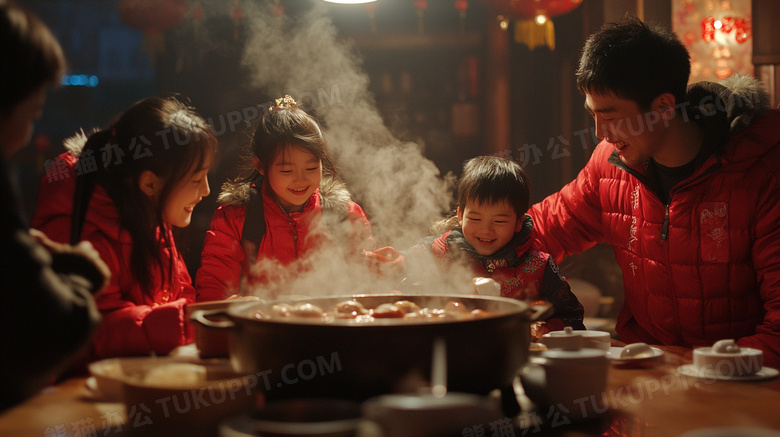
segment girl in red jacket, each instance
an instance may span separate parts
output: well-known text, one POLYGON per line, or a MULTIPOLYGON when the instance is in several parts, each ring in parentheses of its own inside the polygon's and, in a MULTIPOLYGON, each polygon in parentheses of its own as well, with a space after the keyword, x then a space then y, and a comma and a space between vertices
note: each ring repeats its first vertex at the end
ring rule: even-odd
MULTIPOLYGON (((337 177, 335 167, 328 154, 322 131, 316 120, 299 107, 290 96, 285 96, 267 111, 257 127, 251 144, 252 154, 251 170, 247 176, 225 183, 218 199, 220 205, 214 213, 210 228, 206 235, 196 282, 199 301, 223 299, 237 293, 242 284, 269 285, 284 283, 283 275, 311 269, 306 257, 325 245, 334 247, 331 243, 345 243, 347 256, 362 257, 362 249, 374 249, 374 242, 366 215, 360 206, 352 201, 344 183, 337 177)), ((269 289, 264 291, 267 298, 275 293, 269 289)))
POLYGON ((61 242, 84 240, 90 241, 110 268, 112 275, 109 287, 95 299, 104 319, 93 338, 91 359, 121 356, 170 353, 175 347, 191 341, 191 331, 184 314, 184 306, 196 300, 191 278, 174 242, 171 228, 189 226, 194 206, 209 193, 207 174, 216 153, 217 142, 208 125, 194 110, 178 100, 152 97, 139 101, 125 112, 107 129, 94 132, 88 138, 82 133, 66 142, 67 151, 47 165, 46 175, 40 185, 36 212, 32 225, 61 242))

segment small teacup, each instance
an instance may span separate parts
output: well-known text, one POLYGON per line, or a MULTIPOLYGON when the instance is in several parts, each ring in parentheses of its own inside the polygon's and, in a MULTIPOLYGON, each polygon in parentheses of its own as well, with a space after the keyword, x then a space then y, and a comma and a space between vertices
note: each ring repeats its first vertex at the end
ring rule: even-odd
POLYGON ((607 384, 607 375, 609 366, 605 350, 587 348, 576 351, 572 351, 556 349, 544 351, 537 357, 532 357, 519 374, 525 393, 540 409, 555 408, 560 415, 574 421, 596 418, 607 410, 603 398, 607 384))

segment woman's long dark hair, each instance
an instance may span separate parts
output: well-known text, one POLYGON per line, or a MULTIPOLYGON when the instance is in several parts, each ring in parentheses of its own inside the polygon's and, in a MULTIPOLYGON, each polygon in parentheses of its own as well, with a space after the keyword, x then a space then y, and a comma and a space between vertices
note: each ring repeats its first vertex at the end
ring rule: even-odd
POLYGON ((122 227, 128 231, 132 239, 131 271, 144 290, 150 292, 153 286, 153 269, 159 269, 161 281, 172 281, 171 273, 174 261, 172 255, 166 274, 161 257, 161 248, 166 248, 171 255, 174 243, 168 236, 168 225, 163 222, 163 209, 173 190, 193 168, 198 169, 215 156, 218 142, 207 123, 190 107, 176 98, 151 97, 139 101, 121 115, 109 128, 93 133, 88 139, 80 156, 81 165, 87 158, 98 164, 96 170, 78 175, 71 238, 77 240, 80 234, 80 227, 95 185, 101 185, 118 208, 122 227), (165 181, 159 195, 155 201, 141 191, 139 184, 140 175, 147 169, 165 181), (106 156, 112 158, 110 163, 103 160, 106 156))

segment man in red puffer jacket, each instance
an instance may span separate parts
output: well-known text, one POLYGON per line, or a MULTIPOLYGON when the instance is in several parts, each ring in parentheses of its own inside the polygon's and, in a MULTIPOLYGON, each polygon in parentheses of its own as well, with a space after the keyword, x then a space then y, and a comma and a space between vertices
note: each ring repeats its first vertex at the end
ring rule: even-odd
POLYGON ((577 74, 578 88, 585 94, 585 105, 595 120, 596 135, 603 139, 575 180, 531 208, 538 245, 559 260, 603 242, 610 244, 623 273, 625 302, 617 321, 616 331, 622 341, 691 347, 708 346, 721 339, 735 339, 740 346, 762 349, 766 366, 780 367, 780 120, 780 111, 769 109, 768 95, 754 78, 734 76, 718 84, 705 82, 686 86, 690 72, 689 54, 673 33, 650 27, 635 18, 608 24, 587 40, 577 74))

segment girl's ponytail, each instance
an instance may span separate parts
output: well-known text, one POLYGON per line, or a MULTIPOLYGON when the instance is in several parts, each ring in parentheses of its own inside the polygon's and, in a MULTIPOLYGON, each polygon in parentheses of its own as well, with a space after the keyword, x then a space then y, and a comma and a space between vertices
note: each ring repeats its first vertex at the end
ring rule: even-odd
MULTIPOLYGON (((83 171, 77 175, 74 196, 73 210, 70 235, 70 244, 75 245, 80 241, 82 228, 85 218, 87 209, 96 184, 103 169, 98 165, 96 171, 83 171)), ((90 134, 83 148, 79 157, 79 161, 76 165, 77 169, 85 169, 86 159, 95 159, 99 154, 100 148, 106 146, 112 137, 111 130, 101 130, 90 134)))

